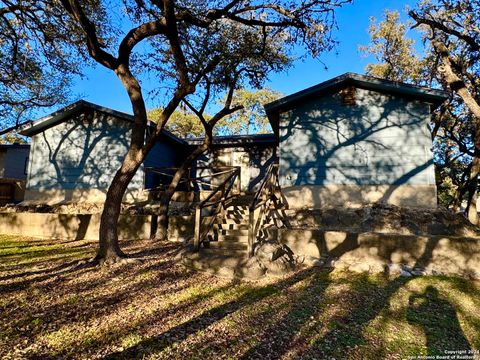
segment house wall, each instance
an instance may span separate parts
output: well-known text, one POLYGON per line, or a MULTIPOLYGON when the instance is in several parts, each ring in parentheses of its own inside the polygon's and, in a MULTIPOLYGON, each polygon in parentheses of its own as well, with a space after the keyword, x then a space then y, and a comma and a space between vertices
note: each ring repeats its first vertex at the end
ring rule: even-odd
MULTIPOLYGON (((159 140, 149 153, 144 162, 144 166, 157 168, 166 167, 178 167, 188 155, 188 150, 187 145, 182 145, 165 135, 162 135, 159 140)), ((171 177, 163 177, 151 172, 145 172, 145 188, 149 189, 158 186, 161 180, 171 181, 171 177)), ((173 175, 174 170, 166 171, 173 175)))
POLYGON ((280 184, 291 208, 307 207, 307 208, 338 205, 347 206, 357 206, 374 202, 383 202, 406 206, 436 207, 436 192, 434 170, 431 150, 432 144, 428 127, 430 112, 428 104, 395 96, 357 88, 355 105, 343 104, 339 93, 333 93, 299 104, 293 109, 280 114, 280 184))
MULTIPOLYGON (((197 161, 197 166, 206 166, 210 167, 221 166, 240 166, 241 170, 241 190, 245 192, 254 192, 260 185, 270 164, 274 161, 276 150, 276 144, 269 144, 248 145, 216 146, 208 154, 197 161)), ((201 174, 209 173, 209 170, 205 171, 201 174)))
MULTIPOLYGON (((100 112, 94 112, 93 116, 86 113, 77 115, 67 120, 33 136, 29 160, 29 167, 25 200, 31 200, 48 203, 63 201, 89 201, 96 202, 103 201, 108 187, 116 171, 120 166, 128 147, 131 123, 100 112)), ((145 195, 143 190, 143 166, 133 178, 127 190, 125 201, 141 200, 145 195)))
POLYGON ((29 155, 29 145, 19 145, 13 144, 11 145, 2 145, 4 146, 0 151, 0 178, 8 178, 13 179, 26 180, 27 177, 26 172, 26 162, 29 155))
POLYGON ((3 165, 4 167, 2 177, 7 178, 26 180, 27 176, 26 171, 26 162, 28 158, 29 154, 29 147, 27 146, 15 147, 17 146, 13 146, 8 149, 3 165))

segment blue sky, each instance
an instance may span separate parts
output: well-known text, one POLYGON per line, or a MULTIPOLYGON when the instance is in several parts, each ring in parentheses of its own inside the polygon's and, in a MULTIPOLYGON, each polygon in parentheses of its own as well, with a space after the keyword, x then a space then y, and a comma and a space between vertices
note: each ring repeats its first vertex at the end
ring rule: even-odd
MULTIPOLYGON (((329 79, 346 72, 352 72, 363 73, 366 64, 374 60, 363 58, 358 50, 358 46, 368 44, 369 38, 367 31, 371 16, 381 18, 384 9, 398 9, 405 18, 404 10, 405 6, 414 6, 417 1, 413 0, 404 1, 396 0, 354 0, 354 4, 349 4, 338 10, 336 15, 339 28, 335 34, 335 38, 340 42, 335 52, 328 53, 321 56, 320 60, 310 59, 295 62, 293 67, 286 72, 272 75, 266 86, 286 94, 290 94, 329 79)), ((86 71, 86 79, 77 81, 73 91, 80 98, 117 110, 131 113, 129 101, 124 89, 117 78, 112 72, 101 67, 97 66, 86 71)), ((151 101, 147 101, 147 107, 151 108, 156 105, 151 101)))

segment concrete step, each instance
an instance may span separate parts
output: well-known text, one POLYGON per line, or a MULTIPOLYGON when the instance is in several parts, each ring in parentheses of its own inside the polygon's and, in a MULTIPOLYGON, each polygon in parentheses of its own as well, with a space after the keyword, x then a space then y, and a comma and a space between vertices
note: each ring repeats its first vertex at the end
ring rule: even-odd
POLYGON ((235 224, 238 225, 246 225, 248 228, 248 217, 247 219, 243 218, 218 218, 214 221, 218 224, 233 225, 235 224))
POLYGON ((215 235, 224 235, 237 236, 248 235, 248 228, 244 229, 215 229, 214 227, 210 233, 210 234, 215 235))
POLYGON ((239 230, 244 229, 248 230, 248 223, 226 223, 221 220, 217 220, 215 224, 214 222, 213 229, 216 230, 214 229, 225 230, 239 230), (223 222, 218 223, 220 222, 219 221, 221 221, 223 222))
POLYGON ((248 244, 243 242, 225 241, 211 241, 206 248, 210 250, 211 249, 218 249, 239 250, 245 250, 245 252, 248 248, 248 244))
MULTIPOLYGON (((244 223, 248 223, 249 219, 249 217, 247 216, 241 216, 229 214, 228 214, 222 218, 228 220, 234 220, 232 221, 239 223, 237 222, 244 223)), ((222 219, 221 217, 220 219, 222 219)))
POLYGON ((225 212, 229 213, 233 213, 240 214, 248 215, 249 211, 249 209, 235 208, 229 207, 225 209, 225 212))
POLYGON ((232 220, 232 222, 239 223, 248 223, 249 221, 249 217, 247 216, 229 215, 227 215, 222 218, 219 218, 219 220, 223 219, 228 220, 232 220))
POLYGON ((218 234, 211 234, 207 235, 207 239, 209 239, 209 241, 223 241, 242 242, 247 243, 248 241, 248 235, 232 235, 228 234, 224 235, 218 234))
POLYGON ((237 210, 241 210, 248 211, 249 207, 250 206, 245 204, 243 205, 230 204, 230 206, 228 206, 227 210, 230 209, 237 210))

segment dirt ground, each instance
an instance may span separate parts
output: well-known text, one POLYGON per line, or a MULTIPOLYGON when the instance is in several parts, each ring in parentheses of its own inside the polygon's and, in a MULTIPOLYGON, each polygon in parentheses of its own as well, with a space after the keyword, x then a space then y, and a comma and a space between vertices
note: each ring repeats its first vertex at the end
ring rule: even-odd
POLYGON ((472 352, 480 350, 480 284, 455 277, 437 276, 386 278, 379 274, 373 275, 338 272, 326 273, 314 268, 299 268, 288 276, 257 282, 244 282, 191 271, 181 266, 175 259, 182 245, 167 242, 131 241, 121 242, 121 247, 128 253, 140 259, 139 263, 122 264, 108 268, 91 267, 85 261, 95 254, 96 243, 82 241, 44 240, 0 235, 0 359, 272 359, 396 359, 442 355, 453 350, 472 352))

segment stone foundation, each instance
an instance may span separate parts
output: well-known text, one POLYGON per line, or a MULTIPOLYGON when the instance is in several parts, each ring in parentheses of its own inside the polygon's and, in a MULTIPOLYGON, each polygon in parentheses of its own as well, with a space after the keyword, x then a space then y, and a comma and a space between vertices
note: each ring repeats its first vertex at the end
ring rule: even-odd
POLYGON ((323 186, 311 185, 302 185, 282 188, 282 193, 290 209, 317 209, 327 207, 360 207, 368 204, 377 203, 383 203, 406 207, 437 208, 436 185, 327 185, 323 186))

